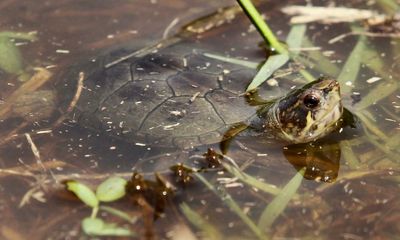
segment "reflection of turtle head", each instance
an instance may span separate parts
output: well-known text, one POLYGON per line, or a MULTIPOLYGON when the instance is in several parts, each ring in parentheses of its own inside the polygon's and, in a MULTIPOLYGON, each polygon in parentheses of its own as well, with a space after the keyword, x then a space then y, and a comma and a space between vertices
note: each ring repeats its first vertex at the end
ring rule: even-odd
POLYGON ((318 139, 335 130, 339 126, 338 122, 343 112, 340 94, 340 88, 339 84, 336 80, 325 78, 321 78, 310 83, 299 89, 294 90, 281 99, 277 101, 273 107, 274 116, 280 126, 282 139, 297 143, 309 142, 318 139))

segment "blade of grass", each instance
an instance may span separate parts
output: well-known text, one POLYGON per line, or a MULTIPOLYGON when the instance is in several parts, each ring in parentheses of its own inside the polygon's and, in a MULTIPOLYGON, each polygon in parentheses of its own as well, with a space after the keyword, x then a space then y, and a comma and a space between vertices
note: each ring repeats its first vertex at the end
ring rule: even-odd
MULTIPOLYGON (((383 77, 384 78, 388 75, 387 73, 388 71, 387 66, 385 66, 383 59, 373 46, 368 46, 368 47, 364 49, 362 53, 361 62, 376 73, 383 77)), ((385 78, 389 81, 390 79, 385 78)))
MULTIPOLYGON (((295 49, 290 51, 290 57, 294 59, 296 61, 299 53, 300 52, 295 50, 301 48, 303 41, 305 37, 306 29, 306 25, 304 24, 298 24, 292 26, 290 31, 286 39, 286 43, 288 44, 289 49, 295 49)), ((310 82, 314 80, 315 80, 314 76, 307 71, 303 69, 299 71, 306 81, 310 82)))
POLYGON ((366 110, 362 110, 364 111, 355 112, 356 116, 360 119, 363 124, 364 127, 380 138, 384 141, 388 141, 389 138, 386 135, 386 134, 376 127, 377 124, 373 122, 375 120, 370 120, 370 118, 366 117, 370 115, 370 113, 366 110))
POLYGON ((394 162, 398 163, 399 162, 398 153, 393 152, 387 145, 381 144, 377 139, 379 138, 377 137, 369 132, 370 131, 365 131, 365 133, 367 137, 369 142, 371 143, 384 153, 385 153, 385 156, 390 159, 394 162))
MULTIPOLYGON (((284 65, 289 61, 290 57, 287 53, 270 56, 260 69, 247 88, 246 91, 250 91, 255 89, 259 86, 270 77, 271 77, 273 73, 284 65)), ((288 35, 287 39, 289 47, 295 49, 300 47, 303 38, 305 34, 306 29, 305 25, 294 25, 291 29, 288 35)), ((301 70, 300 72, 308 81, 312 81, 313 77, 305 71, 301 70)), ((291 56, 295 56, 297 53, 295 50, 291 56)))
POLYGON ((348 165, 351 169, 357 169, 360 167, 360 163, 356 155, 353 150, 351 145, 348 140, 344 140, 340 142, 340 146, 341 152, 344 158, 348 165))
POLYGON ((122 219, 123 219, 132 224, 133 224, 139 219, 136 217, 132 217, 128 214, 124 212, 119 210, 112 207, 106 206, 100 206, 99 209, 107 212, 122 219))
POLYGON ((290 50, 291 49, 295 49, 289 52, 292 54, 294 54, 296 55, 300 52, 295 50, 298 49, 302 46, 302 44, 306 31, 306 25, 304 24, 296 24, 298 25, 293 25, 286 39, 286 43, 288 44, 290 50))
MULTIPOLYGON (((307 56, 311 58, 312 60, 316 61, 315 68, 316 69, 321 72, 327 75, 332 76, 338 76, 338 75, 340 71, 339 67, 335 64, 334 64, 325 56, 320 52, 322 51, 311 51, 307 53, 306 57, 307 56)), ((306 47, 315 47, 315 46, 306 36, 303 40, 303 46, 306 47)), ((303 58, 296 58, 299 62, 304 62, 303 58)))
MULTIPOLYGON (((259 86, 271 76, 276 70, 280 68, 288 62, 290 58, 287 54, 277 54, 279 55, 274 55, 268 58, 269 59, 265 62, 251 82, 246 90, 247 91, 253 90, 259 86)), ((298 25, 294 25, 291 29, 289 33, 287 38, 287 42, 290 48, 296 49, 300 48, 303 39, 306 31, 306 25, 302 24, 298 25)), ((258 63, 230 58, 225 57, 208 53, 205 53, 204 55, 211 58, 240 65, 251 68, 255 68, 259 65, 258 63)), ((300 72, 306 80, 310 81, 314 80, 314 77, 306 71, 302 70, 300 72)), ((290 55, 294 56, 298 54, 298 51, 292 51, 290 55)))
POLYGON ((196 227, 201 230, 202 234, 208 239, 213 239, 217 240, 220 239, 224 239, 219 231, 210 223, 199 214, 190 208, 186 203, 182 203, 181 205, 180 203, 180 208, 185 216, 189 221, 191 223, 196 227))
POLYGON ((395 14, 398 9, 399 11, 399 6, 396 2, 395 0, 377 0, 377 3, 389 14, 395 14))
POLYGON ((365 36, 360 36, 357 43, 353 49, 351 53, 347 59, 342 69, 342 70, 337 79, 341 85, 341 91, 346 94, 350 92, 351 88, 348 84, 349 81, 353 87, 360 69, 360 67, 362 57, 362 53, 366 47, 366 40, 365 36))
MULTIPOLYGON (((266 80, 272 75, 274 71, 281 67, 289 61, 288 50, 279 42, 277 38, 263 19, 259 12, 254 6, 250 0, 237 0, 237 1, 254 25, 261 35, 270 46, 276 50, 279 54, 275 56, 269 57, 265 64, 261 68, 259 72, 252 81, 249 85, 246 91, 250 91, 256 88, 266 80)), ((306 25, 299 25, 297 26, 293 26, 289 34, 289 38, 287 40, 289 44, 289 47, 296 48, 301 47, 301 42, 304 36, 306 29, 306 25)), ((304 76, 306 80, 311 81, 313 80, 313 76, 305 70, 301 70, 300 73, 304 76)))
POLYGON ((250 61, 243 60, 232 58, 226 57, 219 55, 208 53, 204 53, 203 55, 210 58, 234 64, 243 66, 249 68, 255 69, 258 67, 259 63, 250 61))
POLYGON ((398 85, 397 82, 382 82, 373 88, 371 90, 368 94, 361 99, 361 101, 356 104, 355 103, 355 107, 358 111, 363 110, 367 108, 373 104, 376 103, 392 94, 394 92, 398 89, 398 85))
MULTIPOLYGON (((338 176, 338 177, 336 180, 337 183, 342 183, 346 181, 354 181, 354 180, 359 178, 363 178, 368 175, 383 173, 383 170, 359 170, 357 171, 350 171, 346 173, 344 173, 338 176)), ((327 190, 338 186, 335 184, 323 184, 316 188, 316 192, 320 193, 327 190)))
POLYGON ((227 193, 223 187, 218 187, 218 189, 215 187, 200 174, 198 173, 194 173, 195 176, 205 185, 221 199, 231 210, 233 212, 244 222, 259 239, 269 239, 255 224, 242 210, 239 206, 234 200, 231 196, 231 195, 227 193))
POLYGON ((400 122, 400 114, 399 116, 397 112, 387 108, 384 106, 380 106, 381 108, 388 116, 389 117, 397 121, 398 122, 400 122))
POLYGON ((400 147, 400 133, 398 132, 396 133, 392 136, 388 140, 386 144, 390 149, 394 149, 398 148, 399 145, 400 147))
POLYGON ((274 195, 277 195, 282 191, 274 185, 263 182, 260 181, 253 177, 226 163, 222 163, 222 164, 227 171, 240 180, 245 183, 264 192, 274 195))
POLYGON ((303 69, 302 69, 299 71, 300 73, 304 78, 305 79, 309 82, 311 82, 315 80, 315 77, 307 71, 303 69))
POLYGON ((248 16, 255 26, 267 43, 268 43, 279 53, 283 54, 287 54, 287 51, 285 47, 280 43, 271 30, 268 25, 267 25, 258 11, 252 3, 251 0, 237 0, 237 1, 242 8, 243 10, 248 16))
POLYGON ((280 68, 288 62, 289 58, 290 57, 286 54, 277 54, 279 55, 274 55, 269 57, 268 59, 258 72, 249 85, 246 90, 246 91, 250 91, 255 89, 259 86, 273 74, 276 70, 280 68))
POLYGON ((292 198, 295 194, 300 186, 303 179, 303 176, 305 172, 305 167, 298 172, 296 174, 286 185, 282 190, 280 194, 277 195, 267 207, 263 211, 258 222, 258 227, 265 230, 270 228, 276 219, 285 209, 287 205, 292 198))

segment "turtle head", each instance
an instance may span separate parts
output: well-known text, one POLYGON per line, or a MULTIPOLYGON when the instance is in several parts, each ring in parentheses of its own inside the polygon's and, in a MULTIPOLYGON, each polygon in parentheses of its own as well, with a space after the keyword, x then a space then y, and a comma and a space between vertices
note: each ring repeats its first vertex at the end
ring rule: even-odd
POLYGON ((299 89, 296 89, 290 92, 276 103, 274 112, 277 121, 282 132, 282 139, 295 143, 303 143, 313 141, 326 135, 339 127, 339 122, 343 112, 343 107, 341 102, 340 89, 339 83, 333 79, 322 77, 310 83, 299 89))

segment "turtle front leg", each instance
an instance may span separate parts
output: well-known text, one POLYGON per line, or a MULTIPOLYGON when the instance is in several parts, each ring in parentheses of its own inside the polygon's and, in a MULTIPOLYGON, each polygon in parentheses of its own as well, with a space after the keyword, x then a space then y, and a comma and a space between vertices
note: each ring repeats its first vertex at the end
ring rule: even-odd
POLYGON ((221 140, 219 145, 220 145, 221 152, 224 154, 226 154, 229 148, 230 144, 234 137, 248 128, 250 126, 246 123, 244 122, 240 122, 232 125, 224 134, 221 140))

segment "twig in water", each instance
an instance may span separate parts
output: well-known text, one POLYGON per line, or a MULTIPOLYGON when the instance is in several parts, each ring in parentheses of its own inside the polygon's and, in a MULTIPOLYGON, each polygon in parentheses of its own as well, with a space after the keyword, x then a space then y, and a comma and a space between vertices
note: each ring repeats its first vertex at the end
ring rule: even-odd
POLYGON ((180 19, 179 18, 175 18, 166 28, 163 33, 163 34, 162 38, 165 39, 169 37, 169 34, 172 29, 177 25, 180 19))

